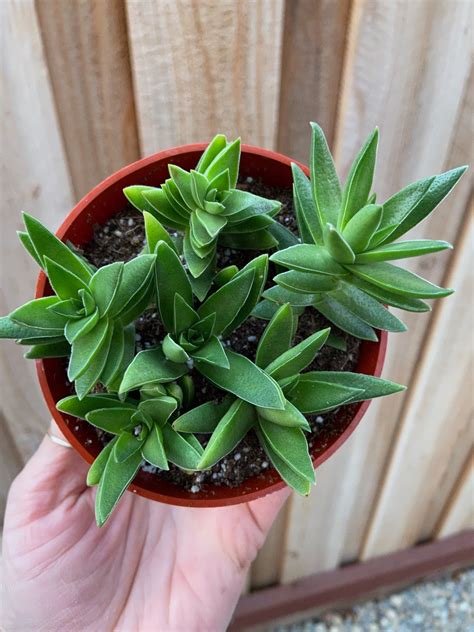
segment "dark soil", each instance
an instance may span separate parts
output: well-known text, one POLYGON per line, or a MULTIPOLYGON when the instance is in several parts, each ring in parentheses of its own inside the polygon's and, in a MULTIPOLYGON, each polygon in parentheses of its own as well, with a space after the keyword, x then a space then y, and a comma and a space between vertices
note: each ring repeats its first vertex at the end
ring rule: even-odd
MULTIPOLYGON (((160 478, 171 481, 194 493, 202 491, 211 493, 214 485, 239 486, 251 477, 263 474, 271 466, 254 432, 250 432, 234 451, 209 470, 197 473, 186 473, 171 464, 168 472, 159 471, 149 464, 143 466, 144 471, 156 473, 160 478)), ((81 249, 85 257, 98 267, 116 261, 128 261, 142 250, 144 243, 144 228, 142 215, 128 204, 124 209, 104 225, 94 227, 93 239, 81 249)), ((308 416, 312 431, 308 438, 310 447, 317 453, 324 451, 327 444, 340 435, 352 418, 356 405, 349 405, 323 415, 308 416)), ((325 345, 307 370, 354 370, 358 361, 361 341, 331 326, 332 333, 344 339, 347 347, 345 352, 325 345)), ((272 187, 247 177, 238 187, 264 197, 281 200, 283 206, 278 218, 280 222, 296 234, 297 229, 293 211, 292 189, 272 187)), ((251 317, 222 343, 253 360, 259 340, 267 322, 251 317)), ((136 322, 136 347, 138 351, 150 348, 161 342, 164 332, 156 309, 150 308, 136 322)), ((300 318, 294 341, 295 344, 317 331, 330 325, 323 316, 314 310, 306 310, 300 318)), ((210 400, 220 401, 225 394, 193 369, 192 374, 196 390, 193 407, 210 400)), ((234 264, 240 268, 261 253, 257 251, 238 251, 228 248, 218 248, 218 267, 234 264)), ((203 435, 198 438, 204 446, 207 442, 208 436, 203 435)), ((101 439, 105 443, 109 440, 109 436, 101 432, 101 439)))

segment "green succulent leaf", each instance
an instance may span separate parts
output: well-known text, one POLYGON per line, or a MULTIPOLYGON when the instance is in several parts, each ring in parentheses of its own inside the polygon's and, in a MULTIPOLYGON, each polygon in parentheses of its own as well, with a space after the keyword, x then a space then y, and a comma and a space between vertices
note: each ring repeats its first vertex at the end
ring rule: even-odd
POLYGON ((83 280, 68 270, 45 255, 43 259, 45 270, 52 287, 57 296, 63 300, 77 298, 78 291, 81 289, 87 290, 87 285, 83 280))
MULTIPOLYGON (((298 287, 298 290, 295 289, 291 290, 286 287, 279 285, 272 286, 264 292, 262 296, 272 302, 282 305, 289 302, 294 307, 307 307, 312 305, 315 298, 313 294, 308 294, 304 291, 308 286, 309 278, 307 280, 304 276, 302 285, 298 287)), ((288 273, 283 273, 277 277, 283 278, 284 285, 286 277, 282 276, 286 274, 297 275, 306 275, 306 273, 299 273, 292 271, 288 273)), ((326 282, 328 277, 319 277, 326 282)), ((313 278, 313 275, 308 274, 309 277, 313 278)), ((291 280, 289 284, 293 287, 295 282, 291 285, 291 280)), ((292 277, 288 277, 290 280, 292 277)))
POLYGON ((163 339, 162 348, 164 354, 166 358, 172 362, 177 363, 186 363, 189 358, 189 356, 183 348, 178 344, 177 344, 169 334, 163 339))
POLYGON ((264 320, 270 320, 274 315, 278 309, 278 304, 274 302, 265 299, 258 303, 255 307, 250 314, 256 318, 264 320))
POLYGON ((136 389, 142 386, 153 382, 164 383, 174 381, 189 371, 187 364, 177 364, 166 359, 161 349, 155 349, 144 350, 137 354, 125 372, 123 379, 120 386, 119 393, 125 393, 136 389))
POLYGON ((429 282, 410 271, 388 263, 381 262, 370 264, 355 264, 347 267, 352 273, 366 281, 391 292, 405 296, 416 298, 438 298, 450 295, 454 290, 447 288, 443 288, 429 282))
POLYGON ((355 260, 355 254, 351 247, 339 231, 332 224, 328 223, 325 227, 323 232, 326 249, 334 260, 341 264, 352 264, 355 260))
POLYGON ((209 181, 211 181, 224 171, 229 171, 229 175, 231 188, 236 186, 239 169, 240 157, 240 137, 234 141, 226 144, 226 146, 216 155, 214 157, 208 166, 203 170, 202 165, 198 165, 198 171, 203 172, 209 181))
POLYGON ((24 357, 28 359, 36 359, 54 357, 54 358, 61 357, 69 357, 71 349, 69 343, 63 339, 59 341, 34 344, 24 357))
POLYGON ((231 224, 239 223, 254 217, 262 215, 274 215, 281 209, 281 203, 277 201, 268 199, 239 189, 232 189, 226 193, 222 199, 222 203, 225 208, 223 214, 231 224))
POLYGON ((155 424, 159 425, 160 427, 164 426, 171 416, 176 410, 178 406, 176 398, 168 396, 161 396, 163 397, 154 398, 144 401, 139 404, 139 410, 149 419, 155 424))
POLYGON ((162 470, 169 470, 168 461, 164 445, 164 441, 162 429, 158 426, 154 424, 142 448, 142 455, 145 460, 162 470))
POLYGON ((43 267, 43 263, 41 259, 35 249, 33 243, 30 238, 26 231, 17 231, 17 234, 22 244, 26 250, 32 257, 41 268, 43 267))
POLYGON ((448 242, 435 240, 410 240, 412 241, 397 242, 377 247, 372 250, 357 255, 355 263, 359 264, 401 259, 422 255, 433 253, 448 249, 452 249, 452 245, 448 242))
POLYGON ((290 467, 287 464, 270 445, 261 431, 257 428, 257 435, 260 443, 264 449, 269 459, 283 480, 285 482, 298 493, 304 496, 309 495, 311 488, 311 482, 298 474, 290 467))
POLYGON ((371 240, 380 224, 383 207, 378 205, 370 204, 363 207, 356 215, 351 218, 345 227, 343 233, 344 237, 351 247, 354 252, 359 253, 364 251, 369 245, 371 240))
POLYGON ((88 486, 94 486, 99 484, 101 478, 107 462, 115 445, 117 439, 114 437, 101 451, 92 464, 89 468, 86 481, 88 486))
POLYGON ((203 375, 219 387, 256 406, 279 409, 283 409, 285 401, 280 388, 273 378, 268 375, 247 358, 227 349, 226 354, 229 362, 230 368, 226 370, 203 362, 196 363, 196 369, 203 375))
POLYGON ((292 376, 302 371, 312 363, 317 353, 327 340, 331 328, 327 328, 314 333, 298 344, 281 354, 266 367, 266 372, 278 381, 284 378, 292 376))
POLYGON ((360 318, 347 309, 332 296, 328 295, 321 295, 318 299, 314 301, 314 307, 330 321, 342 330, 354 336, 359 338, 376 342, 378 338, 373 328, 360 318))
MULTIPOLYGON (((227 224, 225 231, 228 234, 243 234, 257 232, 268 227, 278 226, 283 229, 281 225, 277 224, 273 218, 268 215, 257 215, 241 222, 233 224, 227 224)), ((287 245, 293 245, 293 243, 298 242, 298 239, 287 245)), ((286 229, 284 229, 286 235, 286 229)))
POLYGON ((418 224, 433 211, 444 198, 449 194, 466 170, 467 166, 462 166, 428 179, 414 183, 394 196, 384 204, 384 210, 381 227, 386 225, 395 224, 395 229, 382 241, 376 244, 380 245, 394 241, 418 224), (423 190, 428 182, 428 187, 423 190), (403 213, 403 217, 399 216, 403 213))
POLYGON ((150 188, 142 193, 144 199, 149 203, 149 207, 143 210, 147 210, 152 214, 164 225, 181 231, 187 225, 189 212, 181 198, 179 192, 171 179, 166 182, 161 188, 150 188))
POLYGON ((369 295, 375 298, 380 302, 387 305, 413 312, 427 312, 431 311, 431 307, 423 301, 419 299, 403 296, 390 292, 356 277, 351 279, 351 283, 369 295))
POLYGON ((113 304, 114 299, 120 285, 124 269, 124 262, 115 262, 99 269, 93 276, 90 281, 89 287, 99 312, 100 317, 105 316, 108 312, 113 304))
POLYGON ((283 460, 297 475, 305 479, 311 483, 315 482, 314 468, 309 454, 307 441, 303 432, 300 428, 292 427, 286 427, 273 423, 259 416, 259 429, 264 437, 266 442, 279 458, 283 460))
POLYGON ((115 444, 113 452, 113 457, 117 463, 122 463, 140 450, 144 443, 144 438, 141 438, 128 431, 121 432, 121 434, 115 444))
POLYGON ((393 332, 402 332, 407 330, 406 325, 389 311, 375 299, 369 295, 348 283, 341 283, 340 288, 331 294, 340 304, 369 325, 375 328, 393 332))
MULTIPOLYGON (((137 408, 130 405, 122 405, 118 406, 119 402, 115 401, 115 407, 97 408, 86 413, 85 417, 87 421, 96 427, 109 433, 117 435, 121 433, 126 428, 130 426, 132 417, 137 408)), ((100 401, 96 403, 100 406, 100 401)))
POLYGON ((343 276, 345 273, 344 268, 335 261, 323 247, 310 244, 300 244, 275 253, 270 256, 270 260, 277 264, 289 269, 301 272, 314 272, 325 275, 334 276, 343 276))
POLYGON ((292 339, 292 334, 294 326, 294 315, 290 304, 288 303, 279 308, 265 329, 260 339, 257 349, 255 363, 259 367, 264 368, 279 356, 290 348, 292 339))
POLYGON ((326 384, 330 383, 359 390, 351 399, 350 403, 381 397, 404 391, 406 387, 390 381, 374 376, 343 371, 317 371, 306 373, 300 376, 299 384, 291 394, 292 396, 298 393, 298 389, 305 390, 310 390, 313 385, 317 389, 321 383, 326 384))
MULTIPOLYGON (((78 339, 85 336, 94 330, 99 321, 99 313, 97 309, 91 314, 79 319, 72 319, 67 322, 64 332, 66 338, 71 345, 78 339)), ((102 322, 106 322, 108 320, 104 318, 102 322)))
POLYGON ((112 327, 108 325, 104 340, 93 356, 91 361, 87 365, 86 371, 80 373, 80 375, 75 381, 75 389, 77 394, 80 399, 87 395, 98 382, 105 367, 110 348, 110 346, 112 335, 112 327))
POLYGON ((376 158, 378 139, 378 129, 376 128, 369 136, 356 157, 353 163, 346 182, 343 193, 338 228, 344 229, 349 221, 360 209, 366 205, 372 186, 376 158))
MULTIPOLYGON (((64 316, 55 313, 48 309, 60 301, 56 296, 51 296, 32 300, 10 313, 9 319, 22 326, 37 329, 37 335, 50 335, 46 331, 59 335, 63 333, 67 320, 64 316)), ((29 336, 20 336, 24 338, 29 336)))
POLYGON ((300 376, 299 380, 287 395, 288 399, 303 413, 320 413, 325 412, 354 401, 363 396, 364 390, 330 380, 326 382, 305 377, 313 373, 308 373, 300 376))
POLYGON ((172 462, 179 467, 186 470, 194 470, 198 469, 198 465, 203 451, 201 447, 199 450, 195 443, 191 444, 184 436, 177 432, 167 423, 162 429, 164 446, 168 461, 172 462))
POLYGON ((125 491, 136 475, 140 467, 142 460, 142 456, 140 451, 133 453, 127 460, 120 463, 116 463, 112 453, 110 454, 100 479, 98 490, 96 497, 96 520, 99 527, 103 526, 125 491))
POLYGON ((177 431, 185 433, 206 434, 212 433, 215 429, 220 420, 230 407, 230 400, 226 398, 221 402, 209 401, 194 408, 179 416, 173 423, 173 428, 177 431))
MULTIPOLYGON (((75 394, 62 399, 56 404, 56 408, 60 411, 72 416, 82 419, 86 419, 87 414, 97 409, 116 408, 123 405, 122 404, 115 395, 103 393, 87 395, 81 401, 75 394)), ((128 408, 134 407, 128 400, 126 404, 128 408)))
POLYGON ((158 298, 158 306, 162 320, 167 330, 176 333, 176 326, 174 320, 174 300, 175 294, 179 294, 185 303, 192 307, 193 303, 192 288, 186 273, 175 251, 164 242, 160 242, 157 247, 156 270, 156 279, 158 298))
POLYGON ((217 335, 221 334, 235 319, 248 296, 254 280, 255 274, 254 270, 248 270, 244 274, 235 276, 228 282, 207 298, 205 302, 199 307, 198 312, 199 316, 203 318, 213 313, 217 314, 213 331, 217 335))
POLYGON ((239 399, 234 401, 217 425, 211 436, 198 465, 198 469, 207 469, 211 467, 235 448, 245 436, 250 429, 256 424, 257 420, 256 412, 254 407, 245 401, 239 399))
POLYGON ((269 231, 269 229, 265 229, 254 233, 246 234, 229 234, 225 232, 221 233, 219 237, 219 244, 220 246, 238 250, 266 250, 274 248, 278 246, 278 240, 269 231))
POLYGON ((109 333, 111 333, 111 326, 108 320, 104 319, 99 321, 97 325, 88 333, 79 338, 73 339, 71 357, 68 368, 68 377, 70 381, 74 381, 86 371, 87 367, 91 364, 93 360, 100 352, 102 348, 106 343, 109 333))
POLYGON ((311 429, 307 420, 301 412, 290 402, 286 401, 284 410, 279 410, 260 408, 258 410, 259 417, 275 424, 287 427, 293 427, 300 428, 309 432, 311 429))
POLYGON ((157 257, 153 254, 143 254, 128 262, 124 265, 122 277, 109 309, 108 314, 116 318, 120 318, 121 322, 125 325, 135 320, 142 312, 148 304, 148 300, 152 286, 151 282, 157 257))
POLYGON ((227 144, 227 140, 225 135, 217 134, 209 144, 206 149, 201 156, 196 168, 200 173, 204 173, 206 170, 221 151, 225 148, 227 144))
POLYGON ((24 212, 23 217, 26 229, 30 240, 37 254, 38 258, 42 261, 44 266, 44 257, 47 255, 49 259, 53 261, 81 279, 86 283, 91 279, 91 273, 89 267, 82 259, 74 254, 71 249, 48 230, 37 220, 24 212))
POLYGON ((230 368, 229 362, 222 344, 216 336, 211 336, 208 342, 196 351, 191 354, 194 360, 202 362, 206 362, 212 365, 226 369, 230 368))
MULTIPOLYGON (((304 295, 313 295, 322 292, 327 292, 335 289, 339 282, 339 278, 330 276, 325 274, 302 272, 290 270, 279 274, 274 277, 274 281, 282 288, 294 294, 298 292, 301 296, 300 301, 304 301, 304 295)), ((305 302, 310 302, 308 298, 305 302)))
POLYGON ((155 253, 156 246, 160 241, 164 241, 168 246, 174 250, 176 250, 174 243, 168 232, 160 221, 153 215, 146 211, 143 211, 146 240, 149 255, 155 253))
POLYGON ((318 245, 322 245, 322 228, 325 224, 320 217, 313 196, 312 184, 298 165, 291 163, 293 178, 293 192, 295 212, 300 235, 305 243, 313 243, 318 245))
POLYGON ((213 250, 208 254, 203 257, 198 256, 193 249, 190 238, 190 232, 187 228, 183 242, 183 253, 191 275, 196 279, 202 276, 212 265, 215 259, 215 252, 213 250))
MULTIPOLYGON (((38 339, 38 337, 55 338, 61 337, 63 332, 63 328, 47 329, 40 329, 36 327, 16 322, 9 317, 11 316, 0 317, 0 338, 13 339, 20 339, 24 340, 26 344, 30 344, 26 341, 38 339)), ((56 297, 47 297, 51 299, 56 297)))
POLYGON ((341 188, 334 164, 326 139, 322 130, 316 123, 311 123, 312 135, 310 162, 311 181, 313 196, 316 206, 321 227, 326 225, 329 222, 335 225, 337 222, 338 214, 341 207, 341 188))
POLYGON ((225 337, 229 335, 246 320, 258 302, 266 283, 268 272, 268 256, 264 254, 255 258, 242 268, 242 269, 233 279, 244 277, 248 272, 253 271, 254 275, 253 282, 247 297, 243 302, 235 317, 226 327, 222 333, 225 337))
POLYGON ((72 298, 57 302, 48 308, 49 310, 54 312, 67 318, 68 319, 81 318, 82 302, 77 299, 72 298))
POLYGON ((196 311, 192 308, 180 294, 176 293, 174 296, 174 311, 173 315, 174 329, 177 335, 178 334, 188 329, 199 320, 199 316, 196 311))
POLYGON ((125 329, 119 324, 114 324, 113 329, 110 349, 105 366, 101 375, 101 380, 103 384, 107 386, 112 383, 113 383, 120 373, 125 351, 125 329))

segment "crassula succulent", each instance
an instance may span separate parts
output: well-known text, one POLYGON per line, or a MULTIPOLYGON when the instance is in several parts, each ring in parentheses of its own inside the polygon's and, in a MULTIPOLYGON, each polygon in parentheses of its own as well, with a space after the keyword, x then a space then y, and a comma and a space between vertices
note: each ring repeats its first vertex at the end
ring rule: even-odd
POLYGON ((251 434, 283 480, 297 492, 307 495, 315 477, 309 449, 313 417, 349 404, 401 391, 405 387, 373 376, 318 368, 317 360, 325 345, 343 349, 346 342, 327 327, 313 327, 302 335, 300 326, 306 309, 317 310, 340 329, 359 338, 376 340, 376 328, 402 332, 404 325, 387 309, 386 304, 420 312, 429 308, 422 300, 450 293, 386 261, 449 248, 447 242, 394 241, 427 215, 446 195, 462 174, 463 168, 412 184, 380 206, 371 191, 378 133, 372 134, 356 159, 342 191, 321 129, 314 123, 310 179, 294 164, 294 205, 299 234, 292 233, 277 220, 281 204, 238 188, 240 141, 228 142, 222 134, 215 137, 191 172, 169 165, 170 178, 159 187, 136 185, 123 190, 127 200, 144 215, 143 249, 126 262, 116 261, 95 267, 74 245, 63 243, 32 217, 25 215, 26 232, 19 232, 20 241, 48 276, 52 294, 29 302, 0 319, 0 336, 31 346, 27 358, 65 357, 72 394, 57 403, 57 409, 94 426, 103 448, 89 469, 88 484, 97 486, 96 519, 102 526, 143 464, 147 463, 159 473, 176 467, 190 475, 213 468, 251 434), (136 321, 153 309, 151 340, 144 346, 137 346, 136 321), (234 344, 243 326, 256 334, 253 351, 234 344), (231 252, 230 263, 221 269, 218 254, 221 246, 231 252), (247 251, 243 264, 232 263, 232 254, 241 249, 247 251))
POLYGON ((443 297, 451 294, 453 290, 439 287, 411 272, 388 262, 436 252, 452 247, 448 242, 433 240, 397 240, 428 216, 453 188, 468 167, 462 167, 412 183, 381 204, 377 204, 372 188, 378 139, 377 128, 369 137, 354 160, 344 187, 341 187, 323 131, 313 122, 309 180, 298 165, 292 163, 294 203, 301 243, 272 254, 271 261, 288 270, 273 278, 279 287, 270 289, 264 297, 276 303, 288 302, 297 307, 312 306, 341 329, 362 339, 377 340, 374 328, 396 332, 405 331, 405 325, 386 309, 387 305, 414 312, 430 311, 430 307, 422 300, 443 297))

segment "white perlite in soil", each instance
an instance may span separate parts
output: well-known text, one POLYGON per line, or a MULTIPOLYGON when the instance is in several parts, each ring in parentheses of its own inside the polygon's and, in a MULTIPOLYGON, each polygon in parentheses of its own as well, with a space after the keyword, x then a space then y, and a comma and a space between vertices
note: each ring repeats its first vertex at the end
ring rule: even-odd
POLYGON ((322 615, 320 619, 300 622, 296 624, 271 628, 268 632, 439 632, 474 632, 474 568, 436 580, 415 585, 405 590, 382 599, 371 600, 357 605, 349 612, 333 612, 322 615))

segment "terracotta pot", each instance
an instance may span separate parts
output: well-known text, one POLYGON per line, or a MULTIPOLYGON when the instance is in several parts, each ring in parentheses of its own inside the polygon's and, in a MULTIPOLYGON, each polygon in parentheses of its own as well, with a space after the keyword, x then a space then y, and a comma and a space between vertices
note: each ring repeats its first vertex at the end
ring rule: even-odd
MULTIPOLYGON (((194 167, 206 144, 192 144, 164 151, 143 159, 121 169, 98 185, 79 202, 69 214, 57 232, 58 237, 78 245, 91 240, 94 224, 102 224, 125 206, 125 199, 122 192, 124 187, 135 184, 158 186, 168 177, 167 165, 171 162, 188 170, 194 167)), ((151 473, 140 472, 129 489, 149 499, 175 505, 195 507, 216 507, 250 501, 282 488, 285 484, 272 468, 264 474, 250 479, 236 488, 214 487, 210 491, 193 494, 169 482, 162 481, 151 473)), ((37 370, 42 391, 49 409, 59 427, 76 451, 90 464, 102 448, 93 428, 86 423, 57 411, 55 403, 70 393, 67 385, 64 359, 45 359, 37 361, 37 370)), ((269 185, 291 186, 292 180, 290 165, 292 160, 284 155, 243 144, 240 173, 244 176, 252 176, 261 179, 269 185)), ((312 456, 315 467, 319 466, 335 452, 348 438, 360 422, 368 407, 370 402, 351 405, 352 415, 337 415, 330 436, 321 436, 314 441, 312 456)), ((386 332, 381 332, 379 343, 363 341, 357 371, 366 374, 380 376, 385 356, 387 337, 386 332)), ((41 297, 52 293, 45 274, 41 272, 38 278, 35 297, 41 297)), ((301 165, 307 174, 309 170, 301 165)))

